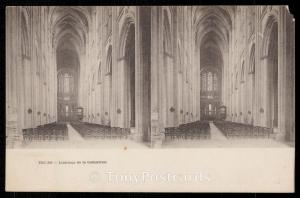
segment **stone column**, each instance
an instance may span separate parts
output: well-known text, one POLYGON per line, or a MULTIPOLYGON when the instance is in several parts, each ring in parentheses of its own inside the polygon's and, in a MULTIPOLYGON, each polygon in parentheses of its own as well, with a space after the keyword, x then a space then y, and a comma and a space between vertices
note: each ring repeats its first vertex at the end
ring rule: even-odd
MULTIPOLYGON (((142 55, 142 35, 142 26, 140 16, 140 7, 136 6, 135 9, 135 94, 135 127, 135 135, 134 139, 137 141, 142 141, 143 139, 143 133, 147 132, 145 128, 144 130, 143 124, 143 120, 145 116, 143 110, 143 106, 145 105, 143 102, 143 97, 145 97, 143 93, 143 83, 144 61, 142 55)), ((131 92, 129 91, 130 87, 128 85, 128 93, 131 92)), ((130 117, 130 114, 128 114, 128 118, 130 117)), ((128 123, 130 123, 130 120, 128 119, 128 123)), ((128 100, 130 101, 129 97, 128 100)))
POLYGON ((193 44, 193 55, 194 53, 193 60, 193 64, 195 68, 194 71, 195 85, 194 83, 195 101, 195 107, 194 111, 195 115, 194 116, 195 120, 200 120, 201 118, 201 105, 200 107, 201 97, 200 93, 201 91, 201 71, 200 54, 200 50, 199 43, 196 43, 197 39, 195 33, 193 33, 193 39, 194 37, 193 44))
POLYGON ((6 109, 6 147, 11 148, 18 147, 21 142, 21 136, 22 136, 20 128, 18 128, 18 109, 17 96, 18 98, 17 91, 17 68, 20 63, 18 60, 20 46, 18 40, 20 32, 19 33, 20 22, 19 15, 20 13, 17 7, 7 7, 6 10, 6 69, 7 73, 6 80, 6 94, 7 98, 6 109))
POLYGON ((111 122, 111 126, 113 127, 117 126, 117 87, 118 75, 117 77, 118 67, 118 49, 119 45, 118 40, 119 27, 118 29, 117 11, 117 7, 112 7, 112 77, 112 92, 111 105, 110 110, 111 110, 110 114, 111 122))
POLYGON ((162 11, 161 7, 153 6, 151 9, 151 145, 154 147, 160 147, 164 138, 163 131, 164 133, 164 126, 162 108, 163 104, 162 103, 161 96, 162 92, 161 92, 162 70, 163 65, 162 62, 163 58, 162 43, 162 11))
POLYGON ((252 101, 252 111, 253 123, 254 125, 258 125, 259 123, 259 106, 257 100, 258 102, 258 93, 257 93, 259 89, 257 88, 258 86, 258 72, 260 65, 260 54, 261 44, 260 44, 262 40, 261 34, 260 15, 260 6, 256 6, 255 9, 255 24, 254 28, 255 40, 255 51, 254 56, 255 56, 254 76, 254 87, 255 89, 253 93, 254 93, 254 101, 252 101))
POLYGON ((129 80, 130 79, 126 79, 126 64, 125 57, 122 57, 118 59, 117 69, 116 74, 117 74, 116 85, 116 97, 117 101, 116 106, 117 107, 116 112, 116 123, 118 127, 123 127, 126 125, 126 121, 129 119, 128 114, 129 116, 128 111, 129 107, 128 106, 128 91, 127 80, 129 80))
POLYGON ((257 14, 255 26, 256 30, 256 50, 255 55, 256 59, 255 64, 255 87, 260 88, 255 90, 254 113, 254 125, 261 126, 263 126, 263 117, 265 113, 263 97, 263 93, 266 93, 263 89, 262 79, 267 79, 264 76, 263 68, 266 67, 266 57, 264 57, 263 46, 263 29, 261 21, 261 14, 260 16, 261 7, 257 7, 256 11, 257 14))
POLYGON ((279 8, 278 6, 279 12, 278 33, 278 134, 276 138, 280 140, 285 140, 286 126, 286 122, 285 118, 286 114, 285 115, 286 109, 286 101, 285 103, 286 97, 286 67, 287 69, 286 60, 286 9, 284 6, 280 6, 279 8))
POLYGON ((286 125, 286 140, 289 141, 294 141, 295 139, 295 21, 292 14, 291 14, 287 12, 286 21, 286 39, 287 37, 286 43, 287 41, 286 48, 287 48, 286 53, 286 64, 287 68, 286 69, 287 73, 286 80, 286 86, 287 90, 286 95, 286 101, 285 105, 286 107, 285 111, 286 111, 285 115, 286 125))

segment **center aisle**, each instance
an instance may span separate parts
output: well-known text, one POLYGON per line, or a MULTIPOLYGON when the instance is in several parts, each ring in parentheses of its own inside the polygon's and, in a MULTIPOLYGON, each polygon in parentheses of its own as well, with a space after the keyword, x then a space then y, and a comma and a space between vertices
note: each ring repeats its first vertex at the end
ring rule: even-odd
POLYGON ((67 125, 68 131, 69 142, 70 141, 77 141, 75 142, 81 141, 81 142, 85 141, 79 133, 68 123, 67 125))
POLYGON ((227 140, 227 139, 221 131, 216 127, 212 121, 209 122, 210 127, 211 137, 212 140, 221 140, 219 141, 227 140))

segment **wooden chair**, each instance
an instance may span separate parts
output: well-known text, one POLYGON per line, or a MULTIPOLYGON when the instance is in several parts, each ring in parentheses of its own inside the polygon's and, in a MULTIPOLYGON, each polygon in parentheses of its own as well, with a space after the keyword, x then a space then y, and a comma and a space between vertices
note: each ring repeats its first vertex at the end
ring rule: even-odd
POLYGON ((30 140, 30 131, 29 130, 31 129, 24 129, 22 130, 23 134, 23 140, 25 141, 30 140))

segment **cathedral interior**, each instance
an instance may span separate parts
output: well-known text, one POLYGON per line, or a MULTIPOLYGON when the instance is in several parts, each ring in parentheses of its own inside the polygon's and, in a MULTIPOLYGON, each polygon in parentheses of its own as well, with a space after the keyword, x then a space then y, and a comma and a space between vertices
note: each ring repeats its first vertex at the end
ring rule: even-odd
POLYGON ((224 145, 228 144, 242 146, 249 139, 250 145, 261 144, 293 144, 295 137, 295 23, 286 6, 79 6, 18 6, 6 7, 6 148, 32 147, 52 144, 51 148, 64 144, 68 147, 74 147, 80 141, 87 145, 116 144, 120 141, 148 147, 162 147, 174 144, 193 144, 201 146, 220 141, 224 145))

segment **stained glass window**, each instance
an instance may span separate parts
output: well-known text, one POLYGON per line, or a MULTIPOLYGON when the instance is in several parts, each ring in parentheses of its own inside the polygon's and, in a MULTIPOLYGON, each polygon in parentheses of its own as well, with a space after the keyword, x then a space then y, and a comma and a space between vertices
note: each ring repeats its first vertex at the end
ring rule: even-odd
POLYGON ((218 91, 219 87, 218 86, 218 73, 214 71, 203 71, 201 74, 201 90, 204 91, 218 91))
POLYGON ((201 81, 202 85, 202 90, 205 91, 206 89, 206 72, 203 72, 202 75, 202 83, 201 81))
POLYGON ((213 87, 214 85, 213 90, 216 91, 217 91, 218 88, 217 83, 217 75, 215 72, 213 76, 214 77, 213 80, 213 87))
POLYGON ((102 80, 102 73, 101 62, 99 63, 98 72, 98 84, 100 84, 102 80))
POLYGON ((253 45, 251 49, 250 60, 249 69, 248 73, 250 74, 254 74, 255 72, 255 45, 253 45))
POLYGON ((207 79, 207 91, 212 91, 213 89, 213 74, 210 72, 208 72, 207 79))
POLYGON ((235 89, 238 89, 238 73, 236 73, 235 82, 235 89))
POLYGON ((68 73, 65 73, 64 78, 64 93, 69 93, 70 90, 68 89, 70 88, 69 77, 68 73))
POLYGON ((95 75, 93 73, 92 86, 92 91, 96 90, 95 89, 95 75))
POLYGON ((73 76, 66 72, 67 73, 61 73, 59 76, 59 81, 58 85, 59 87, 58 86, 59 93, 65 94, 72 93, 74 88, 74 80, 73 76))
POLYGON ((59 78, 58 89, 59 93, 63 93, 63 75, 61 74, 60 73, 59 78))
POLYGON ((110 46, 108 50, 107 64, 106 73, 106 74, 110 74, 111 76, 112 70, 112 47, 110 46))
POLYGON ((242 79, 240 79, 241 83, 244 83, 245 78, 244 75, 244 62, 243 62, 241 70, 241 74, 240 78, 242 79))

